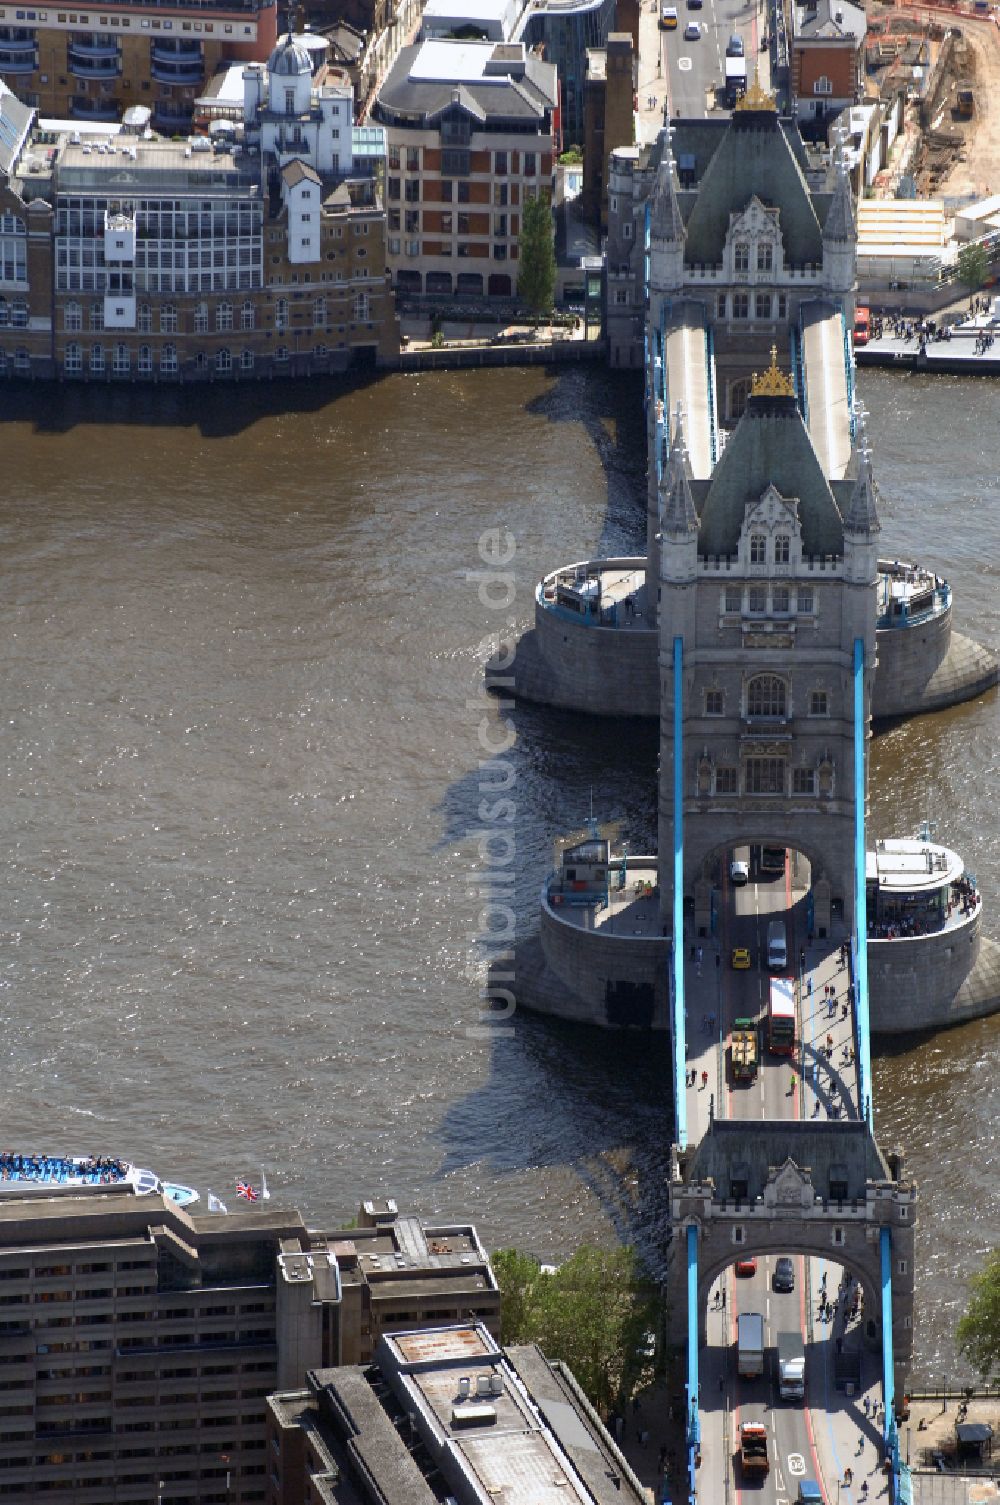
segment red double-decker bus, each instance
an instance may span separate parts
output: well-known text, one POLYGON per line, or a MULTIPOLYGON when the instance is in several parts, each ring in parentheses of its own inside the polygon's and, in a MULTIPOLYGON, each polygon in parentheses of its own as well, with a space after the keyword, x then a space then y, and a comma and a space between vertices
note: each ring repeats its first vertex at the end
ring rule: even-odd
POLYGON ((794 1051, 796 1043, 796 1005, 794 980, 786 977, 773 977, 770 981, 768 1016, 768 1046, 771 1053, 791 1055, 794 1051))

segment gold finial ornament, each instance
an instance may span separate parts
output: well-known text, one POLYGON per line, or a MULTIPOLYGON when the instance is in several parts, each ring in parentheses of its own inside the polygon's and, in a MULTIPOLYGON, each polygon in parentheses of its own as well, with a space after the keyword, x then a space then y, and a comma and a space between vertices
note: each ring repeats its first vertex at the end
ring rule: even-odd
POLYGON ((753 80, 749 88, 737 102, 735 106, 735 111, 769 111, 777 114, 777 104, 776 97, 763 88, 759 79, 759 70, 755 66, 753 80))
POLYGON ((791 377, 779 369, 777 363, 777 348, 772 344, 771 351, 771 364, 767 371, 760 376, 755 371, 752 375, 751 396, 773 396, 794 397, 795 393, 791 377))

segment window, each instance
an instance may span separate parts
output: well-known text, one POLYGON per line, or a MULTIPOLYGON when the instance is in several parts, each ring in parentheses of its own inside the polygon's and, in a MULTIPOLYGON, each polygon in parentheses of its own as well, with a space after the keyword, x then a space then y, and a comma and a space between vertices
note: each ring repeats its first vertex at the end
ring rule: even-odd
POLYGON ((493 251, 493 259, 500 261, 507 259, 507 246, 503 243, 494 244, 493 251))
POLYGON ((325 327, 327 320, 327 304, 325 298, 317 298, 313 300, 312 315, 312 320, 314 327, 325 327))
POLYGON ((137 371, 140 376, 148 376, 152 374, 153 367, 151 346, 143 345, 139 349, 137 359, 137 371))
POLYGON ((745 1243, 745 1228, 741 1225, 735 1225, 733 1229, 733 1240, 734 1244, 741 1245, 745 1243))
POLYGON ((809 796, 815 794, 815 770, 808 768, 795 768, 793 772, 792 792, 796 795, 809 796))
POLYGON ((387 196, 390 201, 398 201, 400 198, 400 179, 395 177, 389 177, 387 180, 387 196))
POLYGON ((453 178, 466 178, 470 169, 470 152, 466 149, 447 148, 442 150, 442 175, 453 178))
POLYGON ((725 613, 739 613, 742 605, 742 595, 741 588, 737 586, 728 586, 725 588, 724 607, 725 613))
POLYGON ((295 89, 286 87, 284 91, 285 113, 289 115, 295 113, 295 89))
POLYGON ((255 357, 253 349, 245 349, 241 351, 240 362, 241 371, 248 372, 253 370, 255 357))
POLYGON ((786 686, 784 681, 775 675, 759 675, 749 681, 747 687, 747 713, 748 717, 783 718, 786 713, 786 686))
POLYGON ((632 220, 625 220, 622 224, 622 235, 624 240, 631 240, 633 237, 633 230, 634 228, 632 220))
POLYGON ((831 80, 827 76, 823 75, 816 79, 813 86, 814 95, 829 96, 833 92, 831 80))
POLYGON ((80 304, 76 302, 70 302, 64 306, 64 329, 68 331, 80 331, 82 327, 82 309, 80 304))
POLYGON ((14 328, 26 328, 29 321, 28 305, 24 300, 18 299, 13 302, 11 306, 11 322, 14 328))
POLYGON ((755 295, 755 318, 759 321, 768 321, 771 317, 771 294, 764 292, 757 292, 755 295))
POLYGON ((493 191, 493 202, 495 207, 505 207, 508 203, 508 186, 505 182, 498 184, 494 184, 493 191))
POLYGON ((421 185, 419 180, 415 179, 407 179, 404 184, 404 200, 409 203, 419 203, 421 195, 420 192, 421 185))
POLYGON ((208 329, 208 308, 206 303, 199 303, 196 307, 194 317, 194 329, 195 333, 207 333, 208 329))
POLYGON ((95 345, 90 348, 90 371, 94 374, 100 374, 104 372, 105 366, 105 357, 103 347, 95 345))
POLYGON ((536 175, 537 171, 537 160, 535 152, 525 152, 523 158, 523 172, 525 177, 532 177, 536 175))
POLYGON ((167 304, 163 306, 160 311, 160 318, 159 320, 161 333, 175 333, 177 329, 177 310, 175 306, 167 304))
POLYGON ((828 707, 828 692, 825 690, 813 690, 810 695, 810 705, 809 714, 812 716, 826 716, 829 714, 828 707))
POLYGON ((420 150, 419 146, 408 146, 406 149, 406 167, 408 172, 420 172, 420 150))
POLYGON ((717 295, 717 318, 724 320, 727 315, 727 296, 724 292, 717 295))
POLYGON ((787 318, 787 295, 784 293, 779 293, 778 298, 778 318, 783 320, 787 318))
POLYGON ((227 302, 221 302, 218 306, 216 312, 216 331, 228 331, 233 329, 233 308, 231 304, 227 302))
POLYGON ((113 357, 113 374, 117 376, 125 376, 129 374, 131 367, 131 358, 129 349, 123 342, 115 345, 113 357))
POLYGON ((288 320, 288 301, 283 298, 276 300, 275 309, 275 328, 280 331, 284 330, 287 326, 288 320))
POLYGON ((495 214, 494 219, 493 232, 496 237, 506 237, 507 233, 508 218, 506 214, 495 214))
POLYGON ((749 270, 749 243, 745 242, 736 242, 734 246, 734 270, 737 274, 742 273, 747 273, 749 270))
POLYGON ((367 322, 370 318, 370 302, 369 293, 362 291, 355 294, 354 307, 354 320, 362 322, 367 322))
POLYGON ((835 1226, 832 1231, 832 1241, 835 1246, 840 1247, 844 1245, 845 1241, 845 1229, 841 1226, 835 1226))
POLYGON ((630 300, 630 292, 628 288, 615 288, 614 301, 616 306, 624 306, 629 304, 630 300))
POLYGON ((799 587, 797 595, 797 610, 799 614, 812 614, 814 610, 814 595, 812 587, 799 587))
POLYGON ((388 160, 387 165, 390 170, 399 170, 401 163, 401 154, 399 145, 390 145, 388 148, 388 160))
POLYGON ((717 766, 715 772, 715 788, 716 794, 736 795, 737 791, 737 770, 735 766, 717 766))
POLYGON ((508 153, 505 151, 496 151, 494 154, 494 171, 497 176, 505 176, 508 172, 508 153))
POLYGON ((756 264, 758 273, 764 273, 771 272, 773 268, 773 246, 768 242, 760 242, 757 246, 756 264))
POLYGON ((459 181, 456 186, 456 202, 466 204, 470 202, 470 184, 466 181, 459 181))
POLYGON ((275 351, 274 358, 276 362, 285 363, 289 360, 289 351, 287 347, 283 346, 279 346, 275 351))
POLYGON ((241 329, 246 330, 253 330, 255 323, 255 312, 254 305, 250 300, 246 300, 242 306, 241 311, 241 329))
POLYGON ((409 210, 405 212, 404 227, 406 234, 419 234, 420 228, 420 210, 409 210))
POLYGON ((767 613, 767 592, 764 586, 751 586, 748 591, 748 610, 751 615, 762 615, 767 613))
POLYGON ((705 693, 705 712, 707 716, 722 716, 724 712, 724 695, 721 689, 708 689, 705 693))
POLYGON ((66 346, 64 361, 64 368, 67 375, 76 375, 81 373, 83 364, 82 355, 82 347, 74 342, 66 346))
POLYGON ((733 306, 733 311, 732 315, 733 319, 747 319, 749 316, 749 295, 744 292, 738 292, 733 294, 732 304, 733 306))
POLYGON ((759 534, 752 534, 750 538, 750 564, 764 564, 766 561, 766 536, 759 534))
POLYGON ((228 374, 232 369, 232 357, 229 348, 223 348, 217 351, 215 359, 215 368, 217 373, 224 374, 228 374))
POLYGON ((89 327, 91 331, 102 331, 104 326, 103 307, 103 303, 94 302, 91 306, 89 312, 89 327))
MULTIPOLYGON (((177 348, 171 344, 162 346, 160 357, 160 367, 161 373, 168 374, 176 373, 178 368, 177 348)), ((162 315, 161 317, 161 328, 162 326, 162 315)))
POLYGON ((774 545, 774 559, 776 564, 788 564, 790 560, 790 536, 780 534, 775 536, 774 545))
POLYGON ((788 615, 790 611, 790 591, 788 587, 775 585, 772 592, 772 613, 779 615, 788 615))
POLYGON ((784 795, 784 761, 779 758, 748 758, 745 764, 745 792, 749 794, 784 795))

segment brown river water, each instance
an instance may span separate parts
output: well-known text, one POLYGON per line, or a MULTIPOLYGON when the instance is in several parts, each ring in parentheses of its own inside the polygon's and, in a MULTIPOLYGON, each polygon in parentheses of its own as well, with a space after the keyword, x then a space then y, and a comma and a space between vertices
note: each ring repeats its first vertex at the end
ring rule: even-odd
MULTIPOLYGON (((638 384, 598 370, 530 370, 395 377, 352 389, 323 384, 203 391, 0 391, 0 615, 3 646, 2 815, 6 860, 0 872, 0 1019, 3 1077, 2 1147, 120 1154, 221 1196, 265 1167, 272 1191, 326 1225, 351 1215, 361 1194, 387 1192, 427 1216, 474 1217, 489 1245, 512 1242, 557 1260, 582 1240, 626 1237, 651 1250, 658 1244, 670 1126, 666 1045, 582 1035, 520 1013, 506 1032, 482 1028, 477 878, 483 747, 504 743, 497 707, 478 703, 486 634, 531 619, 536 577, 562 561, 642 547, 644 453, 638 384), (513 602, 479 574, 494 529, 511 530, 513 602)), ((922 1187, 917 1375, 933 1379, 949 1370, 964 1278, 999 1237, 1000 1019, 896 1045, 876 1058, 878 1137, 903 1146, 922 1187)), ((981 380, 862 376, 883 499, 883 552, 920 558, 954 583, 958 625, 1000 647, 1000 466, 995 387, 981 380)), ((656 729, 585 721, 522 707, 511 714, 517 924, 528 932, 555 837, 583 826, 589 812, 616 819, 633 850, 649 850, 655 831, 656 729)), ((873 834, 908 833, 927 816, 986 891, 989 930, 1000 936, 998 700, 996 696, 880 734, 874 745, 873 834)))

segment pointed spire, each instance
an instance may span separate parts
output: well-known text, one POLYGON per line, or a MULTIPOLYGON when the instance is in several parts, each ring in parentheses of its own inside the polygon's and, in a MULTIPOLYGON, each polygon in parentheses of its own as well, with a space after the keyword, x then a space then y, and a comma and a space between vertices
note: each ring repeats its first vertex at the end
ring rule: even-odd
POLYGON ((855 407, 857 438, 858 472, 844 522, 845 531, 853 534, 868 535, 880 532, 877 504, 877 490, 871 468, 871 447, 868 441, 866 425, 867 411, 859 400, 855 407))
POLYGON ((675 165, 672 152, 671 141, 674 127, 664 126, 659 133, 661 154, 650 202, 650 238, 671 241, 685 241, 686 231, 677 200, 675 180, 675 165))
POLYGON ((677 538, 697 532, 699 524, 689 484, 690 467, 683 425, 683 410, 679 400, 676 409, 674 433, 661 483, 661 534, 677 538))
POLYGON ((853 242, 856 237, 854 206, 844 142, 847 133, 842 125, 836 129, 834 159, 836 178, 832 202, 823 229, 823 239, 853 242))

